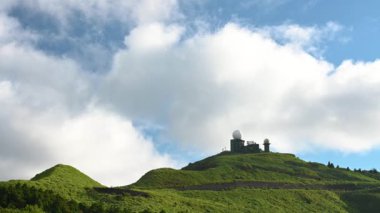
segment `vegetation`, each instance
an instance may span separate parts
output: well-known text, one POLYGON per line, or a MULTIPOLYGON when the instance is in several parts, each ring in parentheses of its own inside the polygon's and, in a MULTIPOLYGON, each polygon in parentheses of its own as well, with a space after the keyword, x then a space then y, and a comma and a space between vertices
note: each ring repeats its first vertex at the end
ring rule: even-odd
POLYGON ((134 184, 127 186, 108 189, 71 166, 58 165, 37 175, 29 181, 16 180, 5 182, 0 182, 0 212, 253 212, 377 212, 380 208, 380 174, 375 170, 354 170, 334 167, 329 161, 328 166, 317 163, 306 162, 290 154, 263 153, 253 154, 233 154, 225 152, 188 165, 180 170, 165 168, 150 171, 134 184))
POLYGON ((330 169, 323 164, 315 163, 308 163, 297 158, 291 154, 260 153, 256 154, 239 154, 221 153, 221 154, 213 156, 189 165, 180 170, 168 169, 167 168, 154 170, 147 173, 137 182, 133 186, 140 188, 173 188, 188 185, 198 185, 212 183, 221 183, 239 181, 260 181, 283 182, 311 184, 325 184, 339 182, 356 182, 360 183, 377 182, 380 180, 380 175, 369 175, 365 173, 357 173, 349 171, 345 169, 330 169))
POLYGON ((6 211, 11 211, 11 209, 20 209, 25 211, 42 212, 44 211, 49 212, 54 212, 58 211, 63 212, 77 212, 81 210, 85 210, 87 208, 84 206, 79 204, 74 201, 68 201, 56 194, 51 191, 46 191, 33 187, 29 187, 25 184, 18 183, 14 185, 8 185, 0 187, 0 205, 2 208, 9 209, 6 211))
POLYGON ((38 174, 29 181, 17 180, 12 180, 7 183, 11 185, 24 184, 30 187, 37 188, 43 190, 48 190, 52 191, 62 197, 66 199, 71 199, 80 202, 78 201, 89 203, 92 201, 88 199, 86 189, 90 189, 96 187, 103 187, 102 185, 81 172, 73 167, 66 165, 59 164, 43 172, 38 174))

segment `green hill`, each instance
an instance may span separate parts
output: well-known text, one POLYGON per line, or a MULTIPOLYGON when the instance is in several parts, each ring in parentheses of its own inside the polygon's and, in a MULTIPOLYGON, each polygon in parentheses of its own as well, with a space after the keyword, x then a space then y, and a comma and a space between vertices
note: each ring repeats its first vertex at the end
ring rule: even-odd
POLYGON ((87 199, 87 190, 96 187, 103 187, 102 185, 81 172, 75 168, 71 166, 59 164, 42 172, 38 174, 29 181, 21 180, 12 180, 7 183, 12 185, 19 184, 25 184, 30 187, 34 187, 38 189, 47 190, 53 191, 55 193, 66 199, 74 200, 78 201, 82 201, 87 199))
POLYGON ((179 170, 165 168, 149 171, 135 183, 127 186, 112 188, 105 187, 74 168, 70 166, 58 165, 37 175, 29 181, 12 181, 0 183, 0 211, 12 211, 16 209, 26 210, 36 208, 49 212, 53 209, 60 209, 64 212, 376 212, 380 210, 380 175, 375 171, 351 171, 346 169, 330 168, 322 164, 304 161, 291 154, 268 153, 246 154, 234 154, 225 152, 190 164, 179 170), (34 194, 38 194, 43 198, 29 197, 34 194), (33 188, 38 188, 37 193, 33 188))
POLYGON ((331 169, 322 164, 305 162, 291 154, 269 153, 245 154, 234 154, 225 152, 188 165, 180 170, 176 170, 167 168, 153 170, 144 175, 140 180, 136 182, 133 186, 141 188, 168 188, 215 183, 258 181, 291 183, 314 184, 354 183, 361 184, 379 183, 380 175, 375 175, 355 172, 344 169, 331 169))
POLYGON ((53 187, 57 187, 57 185, 64 185, 69 188, 84 188, 97 187, 101 187, 102 185, 81 172, 75 168, 71 166, 59 164, 38 174, 34 177, 31 180, 51 189, 53 187))

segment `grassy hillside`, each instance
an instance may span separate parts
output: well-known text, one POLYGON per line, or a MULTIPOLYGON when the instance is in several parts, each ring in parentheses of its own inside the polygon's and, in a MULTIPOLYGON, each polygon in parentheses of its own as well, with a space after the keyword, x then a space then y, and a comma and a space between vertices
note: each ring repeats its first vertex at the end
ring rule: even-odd
POLYGON ((235 188, 237 189, 219 191, 207 190, 192 190, 180 191, 172 189, 164 189, 142 190, 150 195, 149 197, 133 196, 127 194, 122 196, 102 194, 100 199, 104 201, 107 205, 119 206, 132 212, 142 212, 145 210, 150 210, 146 212, 224 212, 228 213, 235 212, 324 212, 324 210, 330 210, 330 212, 347 212, 347 204, 341 200, 339 195, 333 192, 320 190, 297 190, 269 189, 265 190, 261 189, 235 188))
POLYGON ((221 153, 221 154, 213 156, 191 164, 179 170, 165 168, 150 171, 132 186, 140 188, 170 188, 183 186, 207 184, 212 183, 220 183, 240 181, 261 181, 312 184, 346 183, 378 183, 380 175, 372 175, 350 171, 343 169, 331 169, 322 164, 305 162, 291 154, 268 153, 248 154, 241 154, 221 153))
POLYGON ((33 187, 44 190, 50 190, 58 194, 64 198, 73 200, 82 201, 87 199, 87 191, 85 190, 95 187, 103 187, 102 185, 81 172, 75 168, 71 166, 59 164, 38 174, 29 181, 21 180, 12 180, 8 182, 2 184, 9 184, 13 185, 18 184, 25 184, 30 187, 33 187))
POLYGON ((38 174, 30 180, 32 181, 49 188, 53 187, 57 187, 57 185, 64 185, 68 187, 84 188, 89 187, 101 187, 102 185, 81 172, 75 168, 71 166, 59 164, 38 174))
POLYGON ((322 164, 306 162, 290 154, 267 153, 249 154, 240 154, 222 153, 188 165, 180 170, 166 168, 154 170, 147 173, 137 182, 128 186, 112 188, 107 188, 70 166, 58 165, 37 175, 29 181, 12 181, 0 183, 0 212, 11 212, 17 209, 27 212, 37 208, 36 212, 43 210, 49 212, 53 209, 58 209, 62 212, 327 212, 377 212, 380 208, 380 177, 379 173, 357 172, 344 169, 330 168, 322 164))

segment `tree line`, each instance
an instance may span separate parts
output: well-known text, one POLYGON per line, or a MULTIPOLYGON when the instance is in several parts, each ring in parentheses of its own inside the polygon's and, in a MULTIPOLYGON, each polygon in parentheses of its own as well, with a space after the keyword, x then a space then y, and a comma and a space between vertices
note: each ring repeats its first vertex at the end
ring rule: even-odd
POLYGON ((13 185, 0 185, 0 212, 7 210, 12 210, 18 209, 36 212, 66 213, 78 212, 87 213, 99 213, 108 212, 112 213, 127 212, 131 212, 127 209, 123 209, 119 207, 115 206, 106 206, 104 203, 98 202, 88 205, 71 200, 67 200, 56 194, 52 191, 48 190, 44 190, 33 187, 28 186, 25 184, 18 183, 13 185))
MULTIPOLYGON (((380 172, 376 171, 378 170, 374 168, 370 170, 363 170, 359 168, 360 169, 355 169, 351 171, 357 172, 366 173, 378 174, 380 172)), ((342 167, 339 167, 339 165, 334 166, 334 164, 332 162, 328 161, 327 166, 327 167, 332 168, 336 168, 338 169, 342 167)), ((348 167, 347 166, 346 170, 350 171, 352 170, 348 167)))

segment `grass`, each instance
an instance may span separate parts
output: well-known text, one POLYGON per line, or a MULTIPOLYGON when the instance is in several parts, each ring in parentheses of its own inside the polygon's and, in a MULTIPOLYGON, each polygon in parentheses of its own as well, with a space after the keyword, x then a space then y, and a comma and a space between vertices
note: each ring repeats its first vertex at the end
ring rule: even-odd
POLYGON ((348 204, 349 209, 351 209, 353 213, 354 212, 379 212, 380 208, 380 189, 378 186, 377 188, 366 190, 351 192, 346 192, 341 194, 341 199, 348 204))
POLYGON ((150 194, 149 198, 126 196, 119 197, 108 195, 102 195, 102 200, 109 205, 117 205, 128 209, 132 212, 140 212, 147 209, 153 212, 159 212, 163 210, 166 212, 256 212, 325 212, 327 209, 330 212, 347 212, 347 206, 336 193, 323 190, 269 190, 238 188, 233 190, 221 191, 179 191, 171 189, 166 189, 144 190, 150 194))
POLYGON ((51 190, 62 197, 67 199, 84 202, 83 201, 89 202, 92 201, 88 199, 87 190, 96 187, 104 187, 104 186, 92 179, 75 168, 71 166, 59 164, 38 174, 29 181, 25 180, 12 180, 3 184, 13 185, 18 184, 25 184, 30 187, 34 187, 45 190, 51 190))
POLYGON ((322 164, 305 162, 291 154, 262 153, 256 154, 219 154, 191 164, 179 170, 165 168, 150 171, 132 186, 139 188, 169 188, 192 185, 197 185, 213 183, 219 183, 239 181, 265 181, 312 184, 343 183, 365 183, 380 183, 375 177, 364 174, 343 169, 331 169, 322 164))
MULTIPOLYGON (((153 170, 147 173, 138 181, 132 185, 115 188, 123 193, 110 193, 100 192, 94 187, 105 187, 71 166, 58 165, 37 175, 29 181, 12 181, 0 183, 0 187, 24 182, 27 186, 50 190, 60 195, 68 200, 72 200, 89 205, 96 203, 109 207, 117 206, 128 212, 140 212, 144 211, 157 212, 305 212, 373 212, 380 209, 380 174, 354 172, 344 169, 329 168, 323 164, 306 162, 290 154, 269 153, 247 154, 238 154, 222 153, 191 164, 179 170, 165 168, 153 170), (306 187, 299 189, 288 189, 282 188, 278 189, 264 188, 234 187, 230 189, 218 191, 214 190, 178 190, 178 188, 189 186, 220 183, 245 182, 262 181, 274 183, 280 183, 297 184, 306 187), (307 186, 320 185, 338 186, 349 185, 354 187, 339 190, 313 189, 307 189, 307 186), (131 194, 126 189, 143 193, 131 194)), ((12 212, 12 209, 6 211, 12 212)), ((19 210, 23 212, 28 210, 19 210)))

